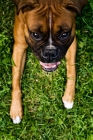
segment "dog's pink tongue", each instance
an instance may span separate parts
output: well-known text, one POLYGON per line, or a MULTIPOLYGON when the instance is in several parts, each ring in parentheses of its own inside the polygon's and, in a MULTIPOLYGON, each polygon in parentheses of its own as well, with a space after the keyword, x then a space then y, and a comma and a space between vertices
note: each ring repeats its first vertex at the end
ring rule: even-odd
POLYGON ((60 66, 60 62, 50 63, 44 63, 40 61, 40 65, 46 69, 54 68, 58 66, 59 64, 60 66))

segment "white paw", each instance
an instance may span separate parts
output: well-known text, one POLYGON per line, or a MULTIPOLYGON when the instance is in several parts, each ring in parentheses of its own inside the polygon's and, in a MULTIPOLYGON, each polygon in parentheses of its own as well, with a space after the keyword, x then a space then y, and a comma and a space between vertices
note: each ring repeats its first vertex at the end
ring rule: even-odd
POLYGON ((21 118, 18 116, 14 119, 13 120, 14 125, 15 124, 19 124, 21 122, 21 118))
POLYGON ((73 107, 74 102, 71 102, 63 101, 64 107, 68 109, 72 109, 73 107))

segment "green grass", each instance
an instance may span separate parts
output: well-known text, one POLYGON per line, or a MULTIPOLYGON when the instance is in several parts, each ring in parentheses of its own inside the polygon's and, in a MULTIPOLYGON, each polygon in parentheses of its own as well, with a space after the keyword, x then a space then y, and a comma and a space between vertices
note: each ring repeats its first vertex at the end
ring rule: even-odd
POLYGON ((65 60, 63 59, 61 64, 57 70, 53 73, 47 73, 42 70, 37 59, 35 57, 28 48, 27 53, 27 59, 23 76, 22 81, 23 104, 24 112, 24 116, 22 122, 18 125, 14 125, 10 118, 9 111, 11 100, 11 68, 12 64, 11 59, 13 42, 13 38, 12 34, 14 18, 14 7, 13 3, 9 0, 4 1, 2 0, 0 2, 0 140, 93 140, 93 4, 92 0, 90 0, 88 6, 84 10, 81 16, 77 18, 77 29, 76 33, 77 33, 78 44, 76 64, 77 71, 76 90, 75 101, 73 110, 66 110, 63 106, 61 99, 64 92, 66 80, 66 75, 65 60))

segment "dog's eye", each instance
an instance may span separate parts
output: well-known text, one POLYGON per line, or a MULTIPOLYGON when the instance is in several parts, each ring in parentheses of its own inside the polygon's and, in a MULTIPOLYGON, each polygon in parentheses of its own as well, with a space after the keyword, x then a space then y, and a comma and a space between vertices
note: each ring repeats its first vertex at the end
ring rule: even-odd
POLYGON ((36 32, 31 32, 31 37, 35 40, 41 40, 42 38, 41 34, 36 32))
POLYGON ((69 37, 70 33, 68 32, 64 32, 60 34, 59 38, 61 41, 65 40, 69 37))

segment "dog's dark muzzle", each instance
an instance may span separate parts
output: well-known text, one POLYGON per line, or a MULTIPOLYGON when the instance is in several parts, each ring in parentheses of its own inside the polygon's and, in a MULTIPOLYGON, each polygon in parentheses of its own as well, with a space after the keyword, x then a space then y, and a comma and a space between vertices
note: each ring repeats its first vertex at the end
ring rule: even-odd
POLYGON ((41 54, 41 56, 43 60, 43 62, 48 63, 58 62, 57 61, 59 57, 60 51, 59 49, 54 49, 48 48, 50 49, 44 48, 46 49, 42 49, 41 54))
POLYGON ((57 68, 60 63, 58 60, 60 55, 60 49, 55 47, 54 48, 50 47, 51 48, 47 47, 44 47, 41 51, 41 55, 42 61, 40 61, 40 63, 43 69, 48 72, 51 72, 57 69, 57 68))

